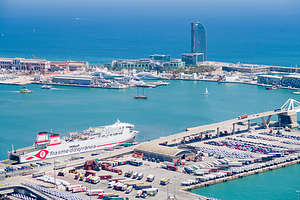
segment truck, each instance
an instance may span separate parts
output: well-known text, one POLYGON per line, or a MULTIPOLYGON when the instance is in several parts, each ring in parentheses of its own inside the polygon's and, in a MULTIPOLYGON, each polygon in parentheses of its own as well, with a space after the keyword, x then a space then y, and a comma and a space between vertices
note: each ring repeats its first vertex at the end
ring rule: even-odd
POLYGON ((238 117, 239 121, 240 119, 244 119, 248 117, 248 115, 246 114, 244 114, 238 117))
POLYGON ((96 196, 100 194, 100 193, 104 193, 104 190, 100 189, 95 189, 91 190, 88 190, 86 194, 89 196, 96 196))
POLYGON ((119 195, 111 193, 100 193, 98 196, 99 199, 109 199, 113 197, 118 197, 119 195))
POLYGON ((135 160, 131 160, 130 159, 129 164, 135 166, 139 166, 143 165, 143 162, 135 160))
POLYGON ((66 189, 68 191, 72 191, 73 188, 79 188, 83 186, 81 185, 69 185, 71 186, 67 186, 66 189))
POLYGON ((147 176, 146 180, 149 182, 153 182, 155 177, 155 176, 151 174, 147 176))
POLYGON ((86 188, 85 187, 82 187, 78 188, 74 188, 72 189, 72 193, 85 192, 86 190, 86 188))
POLYGON ((167 185, 169 182, 169 178, 164 178, 160 180, 160 185, 167 185))
POLYGON ((141 184, 137 184, 133 187, 137 190, 140 190, 148 188, 152 188, 152 186, 149 182, 148 184, 146 183, 139 183, 141 184))
POLYGON ((148 189, 143 189, 142 192, 145 193, 150 196, 154 196, 158 193, 158 189, 156 188, 146 188, 148 189))
POLYGON ((100 182, 100 177, 96 176, 95 176, 91 178, 90 177, 90 182, 94 184, 96 184, 100 182))

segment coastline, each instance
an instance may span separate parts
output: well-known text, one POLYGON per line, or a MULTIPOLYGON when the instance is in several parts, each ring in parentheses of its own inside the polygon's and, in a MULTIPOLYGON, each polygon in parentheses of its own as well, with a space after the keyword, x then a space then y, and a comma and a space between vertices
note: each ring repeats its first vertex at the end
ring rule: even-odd
MULTIPOLYGON (((71 84, 53 83, 44 83, 37 81, 25 81, 23 82, 16 82, 8 83, 0 82, 0 85, 18 85, 22 86, 32 84, 48 85, 65 86, 80 87, 95 88, 114 89, 126 89, 131 87, 133 86, 126 85, 126 87, 117 88, 115 87, 104 87, 96 85, 85 85, 71 84)), ((196 81, 213 82, 217 82, 221 84, 223 83, 242 84, 251 85, 255 85, 265 87, 271 87, 272 85, 256 83, 251 82, 239 81, 220 81, 213 79, 185 79, 174 78, 170 79, 161 79, 164 80, 172 80, 191 81, 196 81)), ((295 90, 299 90, 299 88, 293 88, 281 86, 280 87, 279 89, 286 89, 295 90)))

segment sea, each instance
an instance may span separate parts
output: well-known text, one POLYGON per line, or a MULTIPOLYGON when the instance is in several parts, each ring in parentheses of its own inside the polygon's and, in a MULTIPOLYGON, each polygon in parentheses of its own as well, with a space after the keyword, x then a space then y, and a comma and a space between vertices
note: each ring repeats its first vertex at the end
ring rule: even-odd
MULTIPOLYGON (((92 64, 110 63, 114 59, 146 58, 153 54, 169 54, 173 58, 180 58, 182 53, 190 52, 191 41, 190 22, 199 21, 207 28, 207 58, 211 61, 289 66, 300 65, 300 2, 296 0, 246 0, 242 1, 232 0, 216 0, 212 1, 198 0, 84 0, 25 0, 0 0, 0 57, 36 58, 59 61, 64 60, 85 60, 92 64)), ((138 141, 144 141, 180 132, 186 128, 233 118, 245 113, 255 113, 277 108, 289 98, 300 99, 289 90, 276 90, 269 91, 257 86, 188 81, 172 81, 170 86, 144 90, 149 98, 145 101, 132 99, 137 92, 135 88, 120 90, 68 87, 56 87, 52 90, 41 90, 39 85, 28 85, 29 89, 33 90, 33 94, 19 94, 20 86, 0 85, 0 158, 4 159, 12 144, 17 148, 32 145, 38 131, 51 131, 64 134, 70 131, 78 131, 91 127, 114 123, 117 119, 135 124, 139 132, 138 141), (210 95, 202 95, 207 87, 210 95)), ((300 189, 300 181, 299 165, 293 166, 193 191, 193 192, 223 199, 296 199, 296 190, 300 189)))
POLYGON ((169 54, 173 58, 180 58, 182 53, 191 52, 191 42, 190 23, 197 21, 205 26, 207 34, 207 54, 208 60, 217 61, 289 66, 300 65, 300 0, 245 0, 241 1, 233 0, 216 0, 212 1, 198 0, 86 0, 25 0, 0 0, 0 57, 10 57, 41 58, 51 60, 85 60, 92 64, 110 63, 114 59, 148 58, 152 54, 169 54))

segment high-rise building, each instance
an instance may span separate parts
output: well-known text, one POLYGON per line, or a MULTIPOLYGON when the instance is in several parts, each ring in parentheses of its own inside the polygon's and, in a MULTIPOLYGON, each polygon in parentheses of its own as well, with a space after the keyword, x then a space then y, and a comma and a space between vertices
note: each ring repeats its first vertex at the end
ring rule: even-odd
POLYGON ((202 53, 186 53, 182 54, 182 60, 185 64, 185 66, 195 66, 199 64, 197 63, 202 63, 204 60, 204 54, 202 53))
POLYGON ((207 57, 206 38, 206 32, 205 28, 201 23, 195 22, 193 23, 191 23, 191 52, 194 53, 203 53, 204 57, 204 61, 206 61, 207 57))
POLYGON ((163 62, 167 62, 171 60, 171 59, 170 55, 166 55, 156 54, 152 54, 154 55, 150 55, 150 59, 154 61, 163 62))

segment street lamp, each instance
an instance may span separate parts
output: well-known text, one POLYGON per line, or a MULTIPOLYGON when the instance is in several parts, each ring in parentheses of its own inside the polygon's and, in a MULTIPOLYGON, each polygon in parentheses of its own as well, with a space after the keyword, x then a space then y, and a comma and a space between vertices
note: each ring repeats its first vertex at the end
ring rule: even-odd
POLYGON ((54 183, 56 189, 57 187, 56 178, 56 174, 55 171, 56 170, 55 163, 55 157, 53 160, 53 165, 54 179, 54 183))

